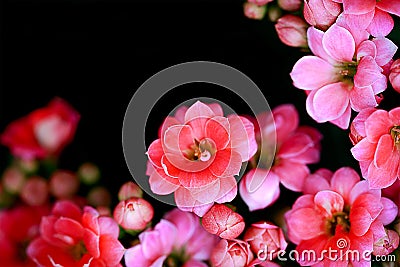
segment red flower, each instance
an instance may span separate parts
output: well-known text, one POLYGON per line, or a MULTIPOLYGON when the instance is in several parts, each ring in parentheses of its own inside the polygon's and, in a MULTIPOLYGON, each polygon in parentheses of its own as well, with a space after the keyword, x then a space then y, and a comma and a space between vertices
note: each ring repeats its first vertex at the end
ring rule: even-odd
POLYGON ((59 98, 55 98, 45 107, 38 109, 23 117, 9 124, 3 133, 0 137, 0 142, 9 148, 14 156, 19 157, 24 159, 43 158, 50 156, 57 156, 61 151, 72 139, 75 133, 80 116, 67 102, 59 98))

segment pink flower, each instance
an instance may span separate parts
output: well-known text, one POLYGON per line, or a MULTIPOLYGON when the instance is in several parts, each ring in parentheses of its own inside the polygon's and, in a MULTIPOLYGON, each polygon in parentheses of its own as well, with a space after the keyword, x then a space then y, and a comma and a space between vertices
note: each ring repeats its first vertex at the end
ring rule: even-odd
POLYGON ((115 221, 125 229, 132 230, 140 231, 146 228, 148 224, 152 220, 154 213, 153 208, 149 202, 141 198, 133 197, 126 200, 120 201, 114 210, 114 217, 115 221))
POLYGON ((258 5, 260 6, 265 5, 273 1, 274 0, 248 0, 249 3, 253 3, 258 5))
POLYGON ((400 93, 400 59, 396 59, 391 66, 390 70, 389 79, 393 89, 400 93))
POLYGON ((247 229, 244 235, 243 240, 249 243, 252 251, 257 255, 261 254, 260 251, 261 251, 267 255, 263 255, 267 260, 272 261, 277 255, 280 250, 285 250, 288 244, 285 239, 282 229, 275 225, 268 222, 262 221, 253 224, 247 229))
POLYGON ((285 44, 289 46, 296 47, 307 47, 307 41, 306 37, 307 33, 307 29, 309 26, 303 19, 298 16, 288 14, 283 16, 278 19, 276 25, 275 23, 275 28, 279 38, 285 44))
POLYGON ((342 10, 341 9, 341 5, 335 1, 329 0, 305 0, 304 5, 303 14, 305 19, 308 23, 316 28, 324 31, 328 29, 332 24, 334 24, 337 18, 340 14, 342 10))
POLYGON ((250 245, 248 243, 241 240, 228 240, 222 239, 215 247, 212 251, 211 260, 212 266, 217 267, 244 267, 251 266, 251 263, 254 257, 250 249, 250 245))
POLYGON ((210 233, 218 236, 225 239, 233 239, 239 236, 243 231, 245 227, 245 224, 242 216, 234 211, 230 208, 222 204, 214 204, 212 208, 203 216, 202 220, 202 224, 204 228, 210 233))
POLYGON ((36 110, 26 116, 15 121, 8 125, 0 137, 1 143, 9 148, 14 156, 23 158, 27 160, 35 158, 43 158, 51 156, 57 156, 67 144, 71 141, 74 136, 80 116, 67 102, 59 98, 55 98, 45 107, 36 110))
POLYGON ((57 170, 51 175, 49 185, 50 192, 57 198, 62 199, 71 198, 76 194, 79 189, 80 183, 78 178, 75 173, 65 170, 57 170))
POLYGON ((139 267, 162 266, 165 264, 169 266, 198 267, 206 267, 205 261, 209 260, 211 250, 215 245, 218 240, 218 238, 204 230, 200 224, 199 217, 192 213, 182 211, 178 209, 174 209, 167 213, 164 217, 153 229, 149 229, 141 233, 139 236, 140 243, 127 250, 124 256, 126 267, 139 267))
POLYGON ((126 200, 133 197, 140 198, 142 198, 143 192, 139 186, 133 182, 125 182, 121 187, 118 193, 118 199, 121 201, 126 200))
POLYGON ((257 116, 261 129, 256 131, 256 135, 260 148, 265 149, 255 156, 253 165, 259 163, 259 167, 248 172, 242 179, 239 186, 239 191, 242 198, 246 203, 251 211, 264 208, 272 204, 279 196, 279 183, 281 183, 290 190, 300 192, 303 188, 304 180, 309 174, 308 164, 318 163, 320 156, 320 142, 322 135, 314 128, 306 126, 299 126, 299 118, 298 113, 294 105, 290 104, 284 104, 274 108, 271 113, 262 113, 257 116), (274 142, 276 133, 276 152, 274 142))
POLYGON ((10 267, 33 267, 38 266, 31 259, 27 257, 25 250, 29 242, 39 235, 39 226, 41 218, 49 213, 49 210, 47 206, 39 206, 35 207, 18 205, 10 209, 0 211, 0 258, 1 266, 10 267))
POLYGON ((365 108, 370 108, 378 105, 376 95, 384 91, 387 86, 387 79, 383 72, 382 67, 390 61, 398 48, 387 38, 377 38, 370 41, 366 35, 364 40, 356 40, 349 29, 334 23, 325 33, 313 27, 309 28, 307 33, 309 46, 314 55, 301 57, 294 66, 290 75, 295 86, 301 89, 310 90, 307 97, 306 105, 308 114, 315 120, 320 123, 329 121, 343 129, 348 129, 352 109, 358 112, 365 108))
POLYGON ((245 16, 251 19, 260 20, 264 18, 266 11, 266 6, 261 6, 254 3, 249 2, 245 2, 243 5, 244 12, 245 16))
POLYGON ((21 191, 20 196, 23 201, 27 204, 33 206, 37 206, 44 205, 48 200, 49 194, 49 190, 47 180, 43 178, 38 176, 33 176, 35 177, 30 177, 24 184, 21 191))
POLYGON ((40 236, 30 243, 27 250, 29 257, 39 265, 47 267, 58 266, 80 267, 85 266, 120 266, 120 261, 124 253, 124 248, 118 240, 119 230, 117 223, 112 218, 100 216, 96 210, 91 207, 86 206, 83 211, 73 203, 66 200, 55 202, 51 215, 42 218, 40 226, 40 236))
POLYGON ((361 181, 357 173, 349 167, 342 167, 333 173, 331 178, 313 179, 312 189, 308 189, 309 193, 298 198, 291 209, 285 215, 286 224, 290 240, 297 245, 296 249, 301 256, 303 250, 312 250, 316 252, 316 257, 301 258, 297 259, 301 265, 330 264, 338 264, 344 266, 349 264, 360 265, 370 263, 365 257, 356 258, 352 257, 330 258, 328 254, 320 254, 327 250, 335 250, 344 255, 349 252, 358 251, 359 255, 373 250, 374 245, 380 240, 387 237, 385 226, 391 223, 397 217, 398 209, 393 209, 394 203, 388 199, 381 196, 380 190, 370 189, 366 180, 361 181))
POLYGON ((382 110, 376 110, 366 119, 364 124, 365 130, 365 137, 350 150, 355 159, 359 161, 363 175, 369 182, 371 188, 384 188, 389 186, 397 180, 400 174, 400 108, 395 108, 390 111, 382 110))
POLYGON ((378 110, 375 108, 368 108, 361 110, 353 120, 351 123, 349 136, 351 141, 354 146, 366 136, 365 127, 365 122, 368 117, 375 111, 378 110))
POLYGON ((2 183, 6 191, 14 194, 19 193, 22 189, 25 183, 25 177, 24 173, 18 168, 13 166, 12 167, 8 167, 4 172, 2 176, 2 183))
POLYGON ((160 130, 160 138, 156 140, 149 146, 147 154, 154 170, 148 171, 150 175, 149 183, 152 191, 157 194, 164 195, 174 192, 175 200, 181 210, 192 211, 201 217, 211 207, 214 202, 221 203, 231 201, 237 194, 235 175, 239 174, 243 162, 248 161, 255 153, 257 149, 257 144, 255 140, 253 124, 246 118, 236 115, 223 116, 222 108, 217 104, 206 105, 198 101, 190 107, 178 110, 175 117, 168 117, 160 130))
POLYGON ((79 176, 81 181, 86 184, 90 185, 94 184, 99 180, 100 176, 100 171, 98 167, 94 164, 89 162, 84 162, 79 168, 77 172, 78 176, 79 176))
POLYGON ((279 0, 277 1, 280 8, 287 11, 291 11, 291 12, 299 10, 301 8, 303 1, 301 0, 279 0))

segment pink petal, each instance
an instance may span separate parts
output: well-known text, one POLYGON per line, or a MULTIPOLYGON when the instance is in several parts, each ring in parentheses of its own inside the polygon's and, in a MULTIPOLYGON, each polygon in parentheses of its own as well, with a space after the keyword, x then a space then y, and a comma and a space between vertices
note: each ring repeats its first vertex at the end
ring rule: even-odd
POLYGON ((375 44, 375 43, 370 40, 364 40, 357 48, 357 61, 359 61, 362 57, 366 56, 370 56, 373 58, 375 58, 377 53, 377 48, 375 44))
POLYGON ((213 141, 214 141, 217 150, 221 150, 226 148, 230 140, 230 125, 228 119, 223 117, 212 117, 214 118, 208 120, 205 126, 205 136, 213 141))
POLYGON ((317 174, 311 174, 305 179, 303 190, 302 189, 303 194, 311 194, 313 195, 319 192, 319 191, 326 190, 330 189, 330 185, 326 179, 317 174))
POLYGON ((187 111, 190 108, 186 106, 180 106, 180 107, 176 109, 175 114, 174 116, 177 121, 179 121, 179 124, 184 124, 185 122, 185 115, 187 111))
POLYGON ((374 189, 370 189, 369 185, 367 180, 361 180, 354 186, 350 193, 350 204, 353 204, 356 199, 361 195, 367 193, 373 194, 378 198, 382 197, 381 196, 381 190, 374 189))
POLYGON ((377 168, 382 168, 388 161, 392 160, 392 154, 394 153, 398 153, 395 149, 395 144, 394 146, 393 140, 390 134, 386 134, 381 136, 376 147, 376 151, 374 157, 374 163, 377 168))
POLYGON ((119 264, 124 254, 125 250, 121 243, 116 239, 115 238, 108 235, 104 235, 100 237, 100 245, 101 257, 104 262, 105 262, 106 266, 115 266, 119 264))
POLYGON ((367 29, 371 34, 372 36, 379 37, 383 37, 388 35, 393 30, 394 26, 394 21, 391 15, 386 12, 381 11, 380 9, 376 9, 375 12, 374 17, 371 23, 368 27, 367 29))
POLYGON ((202 140, 204 137, 204 131, 206 123, 207 122, 209 118, 214 117, 215 115, 211 108, 210 108, 205 104, 199 101, 198 101, 190 107, 187 111, 185 115, 185 122, 188 126, 189 124, 193 130, 193 133, 197 140, 202 140))
POLYGON ((209 169, 205 169, 205 170, 197 172, 182 172, 179 177, 179 181, 183 187, 188 188, 199 188, 208 185, 212 183, 216 180, 218 179, 209 169))
POLYGON ((393 108, 393 109, 389 111, 389 117, 391 121, 392 121, 394 125, 400 125, 400 107, 396 107, 398 108, 393 108))
POLYGON ((153 231, 146 231, 141 233, 139 237, 141 241, 143 255, 147 258, 153 260, 163 255, 168 255, 172 250, 177 234, 177 230, 175 226, 170 222, 162 218, 159 223, 155 227, 153 231))
POLYGON ((294 158, 302 153, 303 153, 309 149, 309 148, 314 146, 314 143, 312 139, 307 135, 301 133, 297 133, 293 135, 292 135, 288 141, 283 143, 278 152, 279 158, 294 158))
POLYGON ((325 230, 324 220, 318 212, 311 208, 304 208, 293 211, 288 219, 288 222, 292 231, 300 238, 304 240, 314 238, 322 234, 324 234, 325 230))
MULTIPOLYGON (((298 112, 296 108, 293 104, 282 104, 272 109, 272 113, 275 125, 277 142, 282 143, 286 141, 289 136, 291 136, 294 131, 298 128, 299 124, 299 116, 298 112)), ((263 126, 268 127, 269 125, 263 126)))
POLYGON ((382 168, 377 168, 374 163, 369 165, 367 174, 367 178, 369 182, 370 188, 379 189, 388 187, 394 183, 397 180, 400 156, 398 153, 391 153, 391 156, 386 163, 382 168))
POLYGON ((185 123, 182 121, 180 121, 174 117, 167 116, 169 117, 166 117, 162 125, 159 129, 158 135, 160 139, 161 138, 164 136, 166 130, 170 127, 176 125, 180 125, 185 123))
POLYGON ((241 116, 229 115, 228 118, 230 126, 230 137, 231 143, 230 145, 232 149, 240 153, 242 161, 247 161, 256 153, 258 146, 255 139, 254 127, 253 123, 249 120, 241 116))
POLYGON ((160 139, 157 139, 151 143, 148 149, 147 154, 151 163, 157 167, 159 168, 163 167, 161 165, 161 159, 164 154, 164 151, 160 139))
POLYGON ((223 110, 220 104, 218 103, 209 103, 211 104, 207 104, 207 105, 213 112, 215 116, 223 116, 223 110))
POLYGON ((167 152, 178 154, 182 154, 183 151, 190 149, 194 144, 194 135, 191 127, 187 125, 175 125, 168 128, 165 132, 162 142, 162 149, 167 152))
POLYGON ((389 113, 385 110, 377 110, 371 114, 365 122, 365 124, 366 138, 371 142, 378 142, 379 139, 382 135, 387 134, 392 126, 392 122, 389 118, 389 113))
POLYGON ((291 78, 293 82, 294 86, 301 89, 308 90, 318 89, 324 86, 337 81, 338 79, 336 76, 334 66, 330 64, 326 61, 318 57, 314 56, 304 56, 297 61, 294 66, 290 74, 291 78))
POLYGON ((150 187, 153 193, 161 195, 167 195, 175 191, 180 186, 179 181, 178 179, 171 178, 165 175, 161 175, 158 171, 154 171, 151 175, 149 179, 149 181, 150 187))
POLYGON ((355 42, 353 37, 350 32, 346 29, 335 24, 326 31, 323 37, 322 43, 326 52, 334 59, 340 62, 353 62, 353 57, 355 53, 355 42))
POLYGON ((175 225, 178 233, 182 233, 178 235, 177 234, 177 239, 175 243, 176 246, 181 246, 188 242, 188 241, 192 236, 195 232, 198 219, 193 213, 181 211, 180 209, 176 208, 168 212, 163 218, 169 221, 175 225))
POLYGON ((382 222, 384 224, 382 225, 387 225, 393 222, 397 216, 398 214, 398 208, 396 204, 391 200, 387 198, 383 197, 381 198, 381 202, 383 205, 383 209, 379 216, 378 215, 378 220, 382 222))
POLYGON ((142 249, 142 245, 139 244, 132 247, 126 250, 124 257, 125 265, 129 267, 135 267, 150 266, 152 262, 148 260, 143 254, 142 249))
POLYGON ((100 257, 100 256, 99 235, 96 234, 92 231, 88 229, 85 229, 84 236, 83 238, 85 246, 89 253, 91 255, 96 258, 100 257))
POLYGON ((345 111, 349 103, 349 96, 348 85, 341 82, 333 84, 331 84, 323 87, 316 92, 313 99, 313 103, 314 110, 318 117, 323 119, 325 121, 329 121, 337 118, 341 116, 345 111))
POLYGON ((400 4, 398 1, 394 0, 382 0, 377 2, 376 4, 378 8, 382 10, 395 15, 400 16, 400 4))
POLYGON ((360 178, 357 172, 353 169, 349 167, 342 167, 335 172, 331 180, 331 188, 342 196, 347 204, 350 203, 350 193, 355 184, 360 181, 360 178))
POLYGON ((179 209, 183 210, 184 211, 188 211, 193 212, 200 217, 201 217, 212 207, 213 203, 205 204, 201 203, 195 199, 194 199, 189 190, 181 187, 176 190, 174 195, 175 197, 175 201, 179 209))
POLYGON ((354 77, 354 86, 359 87, 363 87, 372 85, 375 82, 384 74, 381 73, 382 69, 378 66, 375 60, 370 56, 366 56, 362 57, 357 67, 357 72, 354 77))
POLYGON ((293 162, 289 160, 282 160, 279 164, 274 166, 272 170, 280 179, 280 182, 288 189, 293 191, 300 192, 303 188, 305 178, 309 175, 309 171, 308 167, 304 164, 293 162))
POLYGON ((296 248, 296 251, 298 251, 298 255, 307 255, 306 252, 313 251, 313 253, 315 252, 316 257, 302 257, 300 256, 298 262, 303 266, 319 266, 314 264, 317 264, 320 260, 321 254, 326 245, 328 239, 326 235, 323 234, 311 239, 303 240, 300 243, 296 248))
POLYGON ((342 129, 348 129, 350 121, 351 115, 351 108, 350 103, 349 103, 344 113, 338 118, 330 121, 333 124, 337 126, 342 129))
POLYGON ((354 86, 350 93, 350 102, 352 109, 358 112, 362 110, 367 108, 376 107, 378 104, 376 100, 374 90, 373 92, 372 86, 358 87, 354 86))
POLYGON ((205 204, 209 204, 214 202, 217 198, 220 191, 220 184, 219 179, 215 181, 215 182, 203 187, 190 189, 189 190, 194 199, 195 199, 201 203, 205 204))
POLYGON ((232 176, 228 177, 223 177, 219 179, 220 185, 220 190, 216 199, 215 202, 220 203, 230 202, 231 201, 236 197, 237 193, 237 183, 236 179, 232 176))
POLYGON ((333 191, 325 190, 326 191, 321 191, 316 194, 314 198, 314 202, 320 214, 326 218, 331 218, 334 213, 343 211, 344 203, 342 196, 337 193, 333 191))
POLYGON ((376 1, 377 0, 365 0, 361 1, 355 0, 343 0, 343 4, 344 10, 345 13, 356 14, 363 14, 371 11, 375 9, 376 1))
POLYGON ((354 158, 359 161, 371 161, 374 157, 376 146, 377 145, 370 143, 366 138, 364 139, 363 139, 359 142, 352 148, 350 150, 354 158))
POLYGON ((212 163, 209 168, 212 174, 218 177, 225 177, 229 176, 238 175, 242 166, 242 160, 241 155, 237 152, 233 150, 229 149, 224 149, 226 150, 217 151, 214 161, 212 163))
MULTIPOLYGON (((330 61, 328 60, 332 60, 330 56, 328 55, 323 47, 322 43, 322 39, 324 35, 324 32, 314 27, 309 27, 307 31, 307 38, 309 47, 313 54, 323 59, 328 62, 330 61)), ((306 3, 304 7, 307 7, 306 3)))
POLYGON ((371 216, 371 217, 374 221, 379 214, 380 214, 383 209, 383 206, 380 201, 380 198, 370 193, 366 193, 361 195, 352 203, 352 211, 353 211, 360 208, 364 208, 368 211, 371 216))
POLYGON ((372 39, 375 44, 377 48, 378 54, 377 52, 377 57, 375 58, 376 62, 379 66, 383 66, 389 62, 394 56, 397 51, 398 48, 390 39, 381 37, 379 38, 372 39))
POLYGON ((364 235, 369 229, 371 224, 373 221, 373 219, 367 209, 366 209, 362 207, 358 207, 357 209, 352 209, 350 214, 351 230, 355 235, 360 236, 364 235))

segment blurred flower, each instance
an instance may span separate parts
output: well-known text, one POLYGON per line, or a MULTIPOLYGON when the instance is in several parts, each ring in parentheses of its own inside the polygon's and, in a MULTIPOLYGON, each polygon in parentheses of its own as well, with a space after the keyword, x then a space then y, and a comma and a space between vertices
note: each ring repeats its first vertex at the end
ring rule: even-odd
POLYGON ((121 187, 118 193, 118 199, 121 201, 126 200, 133 197, 140 198, 142 197, 143 193, 142 189, 136 184, 133 182, 129 181, 129 182, 124 183, 121 187))
POLYGON ((262 251, 264 252, 267 260, 272 261, 277 255, 279 251, 286 249, 287 243, 285 239, 284 234, 281 228, 271 223, 263 221, 261 221, 251 225, 246 231, 244 235, 243 240, 249 243, 252 251, 257 255, 262 251))
POLYGON ((48 185, 47 180, 43 178, 38 176, 33 176, 35 177, 30 177, 25 183, 21 191, 20 196, 23 201, 29 205, 33 206, 37 206, 45 204, 48 200, 49 194, 49 189, 48 185))
POLYGON ((350 150, 355 159, 359 161, 363 175, 368 181, 371 188, 384 188, 389 186, 397 180, 400 174, 400 128, 399 124, 400 118, 400 108, 396 108, 389 111, 379 109, 374 111, 365 121, 365 137, 350 150))
POLYGON ((2 179, 2 183, 4 187, 4 189, 10 193, 15 194, 19 193, 22 189, 24 185, 25 181, 25 175, 17 167, 11 166, 10 166, 3 172, 2 179))
POLYGON ((111 195, 107 188, 103 186, 97 186, 90 190, 90 191, 87 196, 87 200, 89 205, 96 207, 100 206, 104 206, 107 207, 111 205, 111 195))
POLYGON ((264 18, 267 9, 266 6, 261 6, 254 3, 249 2, 245 2, 243 6, 245 16, 251 19, 260 20, 264 18))
POLYGON ((60 98, 55 98, 45 107, 35 110, 26 116, 15 121, 8 125, 0 137, 1 143, 9 148, 14 156, 28 160, 36 158, 45 158, 51 156, 57 156, 68 143, 73 139, 80 116, 69 104, 60 98))
POLYGON ((302 0, 277 0, 279 7, 283 9, 284 10, 292 12, 299 10, 302 6, 303 2, 302 0))
POLYGON ((192 213, 182 211, 178 209, 173 209, 167 213, 164 217, 153 229, 149 229, 141 233, 139 236, 140 243, 127 250, 125 254, 125 263, 127 267, 173 266, 178 266, 189 267, 193 266, 200 267, 206 267, 205 261, 209 259, 211 250, 215 245, 218 240, 218 238, 204 230, 200 223, 199 218, 192 213))
POLYGON ((230 208, 223 204, 214 204, 212 208, 203 216, 202 220, 202 224, 204 228, 210 233, 218 236, 225 239, 233 239, 239 236, 243 231, 245 227, 245 223, 243 217, 239 214, 235 212, 230 208))
POLYGON ((160 134, 161 138, 154 141, 149 147, 147 153, 155 171, 152 172, 149 180, 151 189, 156 194, 165 195, 174 192, 177 205, 181 210, 192 211, 201 217, 211 207, 214 202, 221 203, 230 201, 237 195, 237 188, 236 181, 234 176, 239 174, 243 162, 248 161, 255 153, 257 149, 257 144, 254 137, 254 130, 253 125, 248 119, 234 114, 224 117, 222 107, 218 104, 207 105, 199 101, 187 109, 177 111, 178 117, 168 117, 162 127, 160 134), (181 116, 183 112, 184 120, 181 116))
POLYGON ((289 14, 283 16, 278 19, 276 25, 275 23, 275 28, 279 38, 285 44, 289 46, 296 47, 308 47, 307 40, 307 29, 309 26, 301 17, 289 14))
POLYGON ((330 26, 336 22, 337 17, 341 14, 342 10, 341 5, 335 1, 331 0, 305 0, 304 5, 303 14, 306 21, 311 25, 321 30, 326 31, 330 26))
POLYGON ((67 200, 63 200, 55 203, 50 215, 42 218, 40 226, 40 236, 30 243, 27 249, 28 256, 40 266, 66 266, 70 267, 95 266, 104 266, 109 267, 118 266, 124 254, 124 248, 118 240, 119 230, 117 223, 112 218, 99 216, 98 212, 90 206, 85 207, 83 211, 73 203, 67 200))
POLYGON ((231 240, 221 239, 219 243, 213 248, 211 256, 211 262, 213 267, 246 267, 250 265, 254 257, 250 249, 250 245, 248 243, 241 240, 231 240))
POLYGON ((396 59, 391 66, 390 70, 389 79, 392 86, 394 90, 396 90, 399 94, 400 92, 400 59, 396 59))
POLYGON ((100 171, 98 167, 94 164, 89 162, 86 162, 81 165, 78 170, 77 173, 80 179, 84 184, 91 185, 95 184, 100 178, 100 171))
POLYGON ((126 200, 120 201, 115 208, 113 213, 115 221, 125 229, 129 230, 133 230, 140 231, 146 228, 147 224, 152 220, 154 213, 153 208, 149 202, 141 198, 133 197, 126 200))
POLYGON ((65 170, 57 170, 51 175, 49 183, 50 193, 57 198, 62 199, 71 198, 76 194, 78 190, 80 185, 79 180, 75 173, 65 170))
POLYGON ((313 190, 309 190, 310 194, 299 197, 293 205, 292 209, 285 214, 289 240, 298 245, 296 249, 301 256, 304 250, 316 251, 316 257, 311 258, 298 258, 300 265, 328 264, 336 260, 335 264, 346 264, 354 262, 358 264, 368 263, 368 259, 363 258, 359 259, 346 257, 339 259, 332 259, 327 255, 321 254, 325 250, 333 249, 344 255, 349 251, 358 251, 360 256, 367 251, 372 251, 374 244, 386 236, 385 226, 393 221, 399 212, 392 209, 394 203, 388 199, 381 197, 380 190, 370 189, 366 180, 361 181, 356 171, 348 167, 343 167, 334 172, 329 182, 325 179, 313 179, 314 184, 319 181, 319 185, 312 185, 313 190))
POLYGON ((253 3, 258 5, 261 6, 265 5, 273 1, 274 0, 248 0, 249 3, 253 3))

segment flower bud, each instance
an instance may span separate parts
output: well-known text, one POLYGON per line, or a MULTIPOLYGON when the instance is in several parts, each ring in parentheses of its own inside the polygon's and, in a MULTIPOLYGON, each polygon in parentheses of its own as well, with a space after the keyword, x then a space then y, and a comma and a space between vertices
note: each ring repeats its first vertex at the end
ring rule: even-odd
POLYGON ((83 164, 79 167, 79 168, 77 173, 83 183, 89 185, 95 184, 99 179, 100 177, 100 171, 96 165, 88 162, 83 164))
POLYGON ((118 205, 114 208, 114 218, 118 224, 122 226, 125 229, 130 230, 134 230, 139 231, 145 229, 148 223, 152 220, 154 213, 153 208, 150 203, 142 198, 133 197, 127 200, 120 201, 118 205))
POLYGON ((251 19, 260 20, 264 18, 266 11, 266 6, 260 6, 256 4, 248 2, 246 2, 243 7, 244 7, 244 12, 245 16, 251 19))
POLYGON ((44 178, 36 176, 28 179, 24 185, 21 191, 20 195, 23 201, 29 205, 33 206, 37 206, 42 205, 47 201, 48 197, 48 186, 47 182, 44 178))
POLYGON ((289 14, 283 16, 276 21, 275 28, 277 33, 280 40, 285 44, 292 47, 308 47, 307 38, 307 29, 309 26, 303 19, 299 17, 294 15, 289 14))
POLYGON ((396 90, 399 94, 400 92, 400 59, 398 59, 394 61, 390 69, 389 80, 394 90, 396 90))
POLYGON ((143 192, 139 186, 133 182, 129 181, 131 182, 127 182, 121 186, 121 187, 118 194, 118 199, 121 201, 126 200, 132 197, 135 197, 140 198, 143 196, 143 192))
POLYGON ((71 197, 78 191, 79 187, 79 181, 77 177, 74 172, 63 170, 58 170, 54 172, 50 178, 49 187, 50 185, 50 190, 51 194, 57 198, 62 199, 69 198, 71 197))
POLYGON ((5 190, 13 194, 19 193, 21 191, 23 186, 24 186, 25 180, 24 174, 18 169, 14 167, 8 167, 4 172, 2 178, 2 182, 5 190))

